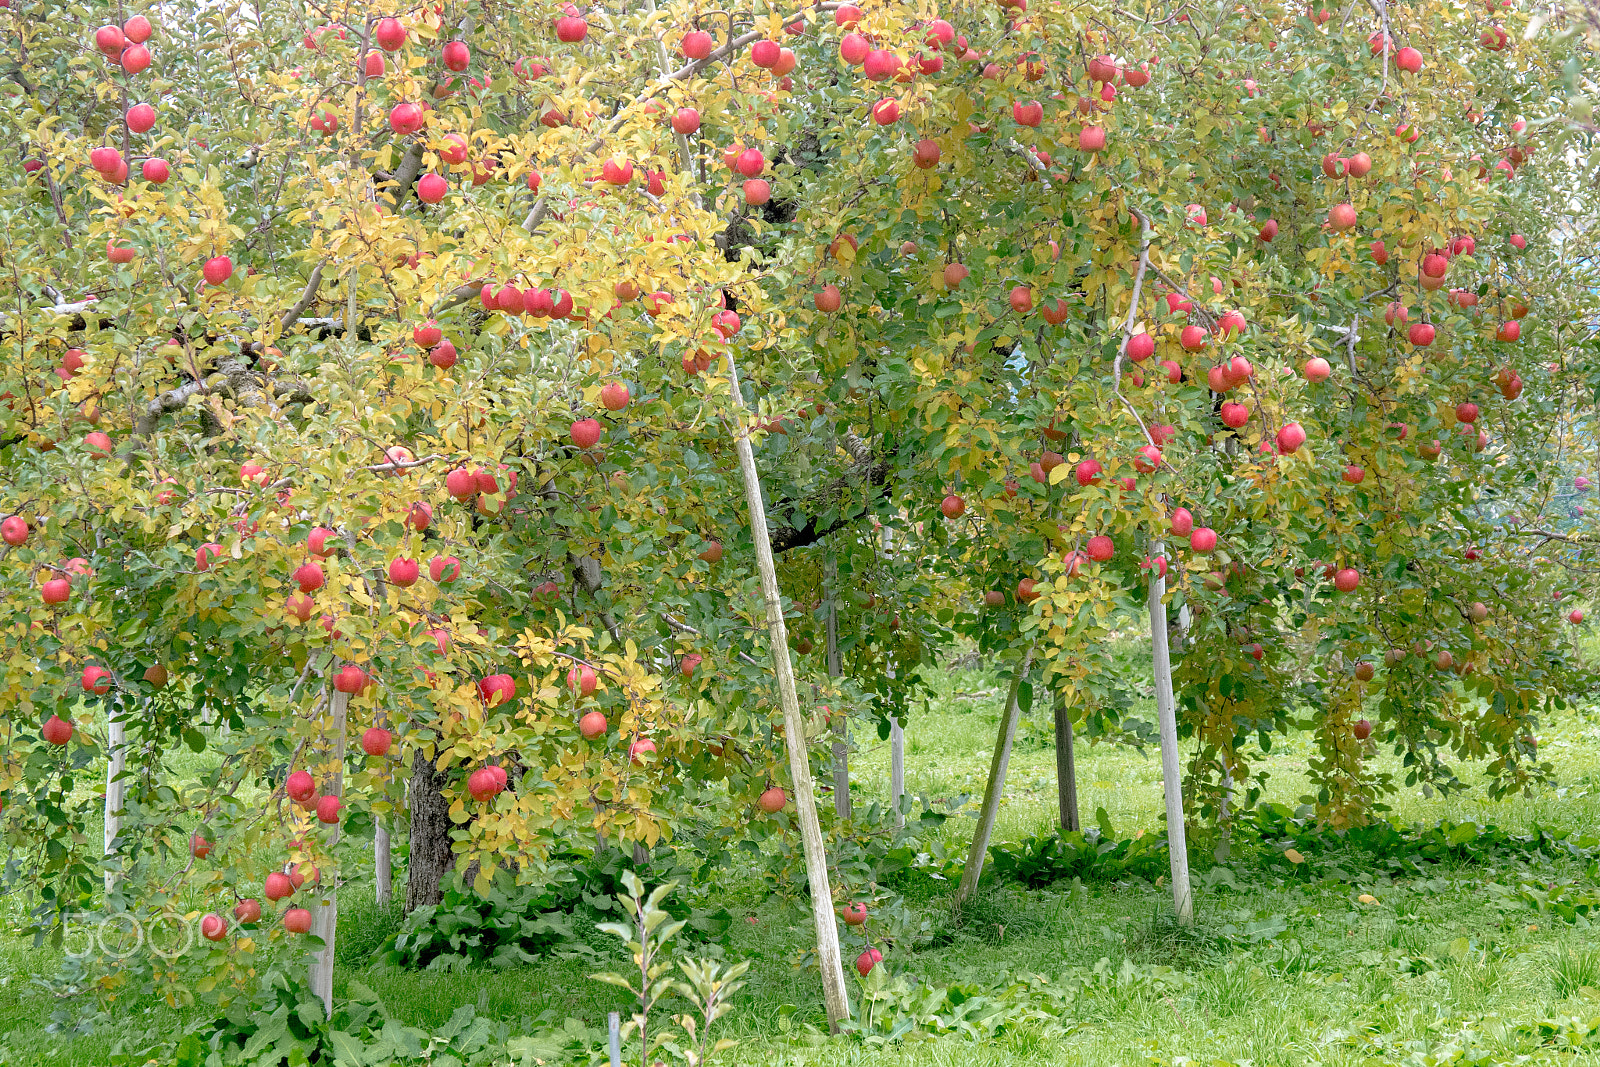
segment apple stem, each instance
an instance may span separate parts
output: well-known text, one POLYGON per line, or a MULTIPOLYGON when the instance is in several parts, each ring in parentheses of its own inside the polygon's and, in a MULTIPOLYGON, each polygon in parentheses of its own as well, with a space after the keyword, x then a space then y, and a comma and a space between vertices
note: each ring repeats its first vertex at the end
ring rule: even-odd
MULTIPOLYGON (((789 650, 782 602, 765 513, 762 489, 746 424, 736 424, 735 443, 750 516, 750 527, 767 615, 771 647, 785 723, 785 739, 792 783, 795 791, 795 809, 802 836, 829 1030, 834 1032, 852 1015, 844 976, 825 847, 816 808, 806 737, 789 650)), ((731 350, 727 353, 731 398, 736 410, 745 411, 736 364, 731 350)))

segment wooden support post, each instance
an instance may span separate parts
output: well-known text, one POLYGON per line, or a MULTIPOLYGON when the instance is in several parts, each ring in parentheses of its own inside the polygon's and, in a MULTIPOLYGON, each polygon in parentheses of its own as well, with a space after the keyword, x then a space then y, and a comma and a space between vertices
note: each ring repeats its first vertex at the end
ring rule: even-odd
POLYGON ((952 902, 954 908, 958 910, 972 897, 980 879, 1002 796, 1007 769, 1020 714, 1019 692, 1032 664, 1034 646, 1030 643, 1017 667, 1008 691, 991 760, 991 767, 977 825, 960 882, 952 902))
MULTIPOLYGON (((816 810, 803 715, 800 710, 761 486, 747 424, 736 428, 735 443, 749 511, 751 535, 766 608, 771 647, 785 727, 785 737, 795 809, 803 843, 827 1016, 832 1032, 851 1014, 844 976, 825 847, 816 810)), ((732 401, 741 412, 745 407, 732 351, 727 353, 732 401)))
POLYGON ((392 898, 392 851, 386 816, 375 820, 374 845, 374 877, 376 901, 380 907, 388 905, 392 898))
MULTIPOLYGON (((122 813, 125 807, 126 783, 121 777, 126 767, 126 737, 123 702, 120 693, 111 703, 108 713, 108 754, 103 826, 103 856, 108 859, 116 853, 116 841, 122 829, 122 813)), ((117 877, 115 872, 107 870, 103 876, 106 894, 112 893, 117 877)))
MULTIPOLYGON (((332 1016, 335 939, 337 924, 337 896, 338 874, 337 869, 322 873, 322 879, 313 890, 310 906, 313 916, 312 934, 323 941, 323 946, 314 953, 310 962, 309 975, 312 991, 322 1000, 327 1018, 332 1016)), ((346 747, 345 739, 349 694, 336 691, 331 694, 329 702, 330 731, 332 736, 334 768, 331 776, 325 784, 325 795, 342 796, 342 776, 346 747)), ((337 846, 340 836, 340 826, 334 825, 329 842, 330 851, 337 846)))
MULTIPOLYGON (((1148 606, 1152 635, 1153 667, 1162 758, 1163 780, 1168 830, 1170 867, 1176 919, 1181 925, 1193 924, 1193 903, 1189 872, 1182 792, 1182 780, 1168 639, 1168 630, 1164 597, 1165 579, 1156 568, 1151 567, 1148 606)), ((1152 545, 1152 557, 1160 557, 1164 549, 1160 542, 1152 545)))
POLYGON ((898 717, 891 720, 891 776, 890 791, 896 828, 904 828, 904 815, 901 809, 901 800, 905 792, 904 743, 904 730, 900 720, 898 717))

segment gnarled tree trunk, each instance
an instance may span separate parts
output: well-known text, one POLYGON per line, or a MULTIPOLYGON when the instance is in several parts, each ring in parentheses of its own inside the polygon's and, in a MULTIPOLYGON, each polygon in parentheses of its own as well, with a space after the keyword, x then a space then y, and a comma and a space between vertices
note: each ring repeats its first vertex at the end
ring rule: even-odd
POLYGON ((453 869, 454 861, 450 839, 451 822, 442 789, 446 775, 419 753, 415 757, 410 790, 410 848, 407 872, 406 911, 410 911, 418 907, 440 903, 442 899, 441 879, 453 869))

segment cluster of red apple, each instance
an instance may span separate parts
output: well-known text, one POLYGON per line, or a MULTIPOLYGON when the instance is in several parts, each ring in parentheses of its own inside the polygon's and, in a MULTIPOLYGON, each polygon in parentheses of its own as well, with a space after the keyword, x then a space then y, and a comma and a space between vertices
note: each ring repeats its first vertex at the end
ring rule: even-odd
MULTIPOLYGON (((304 769, 289 774, 284 783, 285 794, 295 805, 315 814, 318 821, 326 825, 339 824, 342 814, 342 799, 334 794, 319 795, 315 778, 304 769)), ((315 885, 320 881, 320 870, 312 863, 294 863, 287 871, 271 871, 264 880, 264 896, 273 903, 288 899, 308 881, 315 885)), ((375 726, 364 731, 360 746, 369 756, 386 757, 391 749, 393 740, 389 730, 375 726)), ((301 934, 309 932, 312 925, 311 912, 302 908, 287 908, 282 917, 282 925, 288 933, 301 934)), ((249 897, 234 907, 234 917, 240 925, 249 925, 260 921, 262 910, 259 900, 249 897)), ((222 941, 228 934, 228 925, 220 916, 212 912, 202 919, 201 932, 209 941, 222 941)), ((190 853, 196 859, 205 859, 213 849, 213 843, 198 831, 190 836, 190 853)))
MULTIPOLYGON (((108 60, 116 64, 128 75, 137 75, 150 67, 151 54, 145 43, 153 33, 152 23, 144 15, 133 15, 120 26, 108 24, 99 28, 94 35, 95 46, 108 60)), ((91 167, 108 182, 122 185, 129 177, 129 165, 118 149, 103 145, 90 153, 91 167)), ((153 128, 157 116, 154 106, 138 102, 127 109, 124 120, 130 133, 143 134, 153 128)), ((159 157, 149 157, 142 163, 141 172, 144 179, 156 184, 164 183, 170 176, 170 166, 159 157)), ((107 255, 113 263, 124 264, 134 259, 133 249, 108 241, 107 255)), ((29 160, 24 169, 31 173, 42 166, 42 161, 29 160)))

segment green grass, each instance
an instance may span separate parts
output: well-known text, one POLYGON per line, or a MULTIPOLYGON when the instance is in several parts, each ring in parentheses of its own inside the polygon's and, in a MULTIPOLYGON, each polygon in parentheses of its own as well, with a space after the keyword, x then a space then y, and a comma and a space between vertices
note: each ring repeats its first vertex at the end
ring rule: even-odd
MULTIPOLYGON (((1600 1017, 1600 937, 1588 923, 1499 907, 1490 883, 1515 887, 1521 876, 1595 893, 1595 870, 1569 861, 1531 868, 1506 856, 1478 865, 1445 866, 1396 883, 1376 874, 1355 884, 1291 882, 1266 869, 1238 867, 1231 885, 1197 888, 1195 930, 1172 923, 1170 888, 1146 883, 1057 887, 1037 892, 990 885, 957 922, 937 887, 914 894, 907 903, 940 933, 936 948, 888 951, 888 970, 938 983, 991 982, 1006 974, 1058 974, 1097 965, 1174 968, 1179 984, 1159 993, 1134 981, 1096 984, 1070 1005, 1065 1035, 1026 1023, 980 1044, 952 1036, 879 1048, 848 1040, 801 1039, 807 1024, 820 1027, 820 984, 796 963, 810 938, 809 916, 796 902, 769 895, 754 869, 726 869, 705 892, 736 915, 725 956, 753 961, 748 983, 720 1031, 742 1043, 720 1063, 782 1065, 1146 1065, 1187 1057, 1195 1063, 1332 1064, 1512 1063, 1520 1055, 1546 1056, 1517 1026, 1553 1016, 1600 1017)), ((379 992, 391 1014, 414 1025, 437 1028, 462 1003, 526 1031, 574 1015, 597 1027, 610 1010, 629 1011, 626 994, 587 977, 623 960, 556 959, 513 970, 445 974, 373 971, 370 962, 400 919, 357 883, 343 895, 337 988, 357 979, 379 992)), ((190 1016, 153 1003, 119 1004, 112 1024, 85 1035, 41 1033, 42 1024, 72 1004, 38 982, 57 973, 59 955, 12 938, 0 942, 0 1064, 103 1065, 115 1038, 137 1031, 172 1033, 190 1016)), ((966 812, 945 824, 945 845, 959 848, 969 837, 1003 697, 995 679, 980 671, 948 673, 928 711, 917 709, 907 729, 908 788, 934 799, 969 795, 966 812)), ((1479 788, 1446 799, 1409 789, 1390 801, 1405 820, 1470 819, 1522 830, 1540 824, 1591 833, 1600 822, 1600 722, 1593 713, 1569 713, 1540 729, 1542 752, 1556 764, 1560 785, 1553 790, 1492 804, 1479 788)), ((1086 822, 1103 806, 1121 833, 1160 830, 1161 794, 1158 753, 1079 743, 1080 802, 1086 822)), ((1019 738, 995 840, 1014 840, 1053 829, 1057 812, 1047 706, 1019 738)), ((1268 757, 1269 799, 1295 804, 1304 788, 1309 739, 1290 736, 1268 757)), ((851 765, 855 792, 862 801, 888 792, 888 744, 864 737, 851 765)), ((1567 1050, 1548 1062, 1600 1065, 1598 1046, 1567 1050)))

